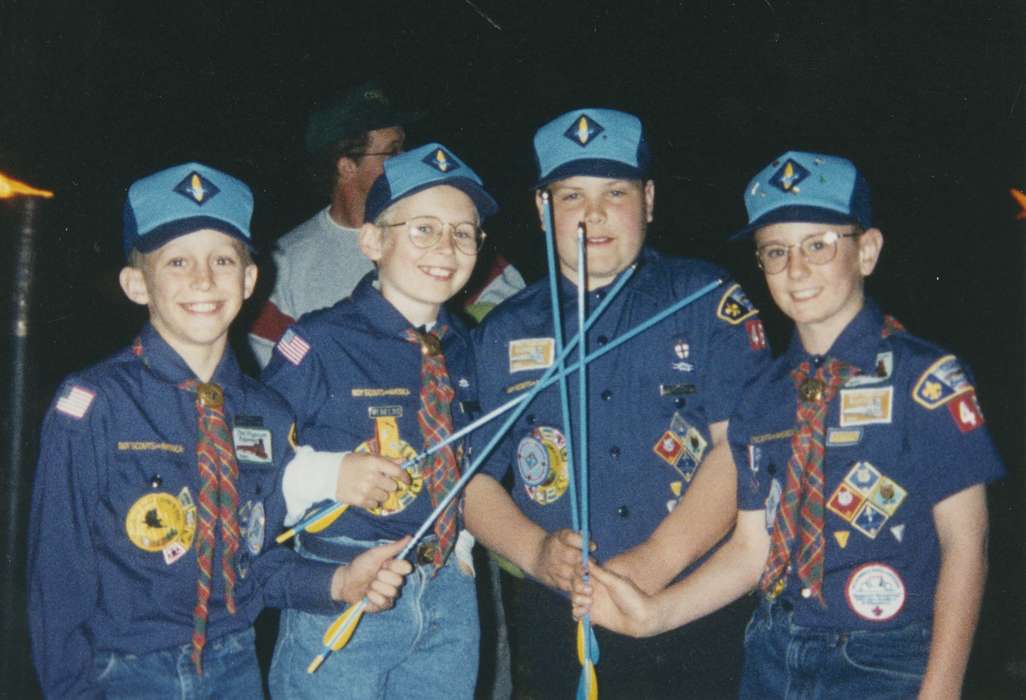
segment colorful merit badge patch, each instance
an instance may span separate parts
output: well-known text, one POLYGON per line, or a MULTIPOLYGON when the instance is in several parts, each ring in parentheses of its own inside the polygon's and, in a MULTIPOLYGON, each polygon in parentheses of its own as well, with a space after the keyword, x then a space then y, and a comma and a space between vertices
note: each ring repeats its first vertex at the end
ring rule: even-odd
POLYGON ((233 430, 233 438, 237 460, 246 462, 268 464, 272 464, 272 454, 271 431, 265 428, 251 427, 244 427, 236 425, 233 430))
POLYGON ((554 338, 525 338, 510 341, 508 346, 509 364, 509 373, 524 371, 544 369, 550 367, 554 360, 554 338))
POLYGON ((948 402, 948 409, 958 428, 964 433, 974 430, 984 424, 984 420, 975 391, 972 390, 958 396, 955 400, 948 402))
POLYGON ((848 605, 854 613, 863 619, 875 622, 883 622, 893 618, 902 610, 906 597, 906 588, 900 576, 893 568, 881 563, 868 563, 855 570, 848 579, 845 592, 848 605))
POLYGON ((214 184, 197 172, 193 171, 174 187, 174 191, 198 205, 201 206, 218 194, 221 191, 214 184))
POLYGON ((171 565, 183 556, 191 546, 194 538, 196 526, 196 508, 189 489, 185 486, 176 498, 172 493, 160 492, 148 493, 138 499, 130 508, 125 519, 126 533, 134 546, 147 552, 162 552, 166 565, 171 565))
POLYGON ((670 427, 659 438, 653 448, 653 452, 673 468, 685 481, 690 482, 703 456, 707 446, 707 442, 698 429, 687 422, 679 413, 675 412, 672 418, 670 427))
POLYGON ((870 539, 875 539, 887 521, 898 509, 907 496, 907 492, 898 484, 884 475, 874 466, 868 462, 857 462, 834 491, 827 503, 827 508, 870 539))
MULTIPOLYGON (((400 438, 396 417, 391 416, 375 417, 375 437, 360 444, 354 451, 358 453, 379 455, 396 461, 405 462, 411 461, 417 454, 416 449, 400 438)), ((419 462, 405 468, 411 479, 410 485, 399 484, 397 490, 391 493, 382 505, 368 510, 373 515, 388 516, 402 511, 416 499, 423 487, 423 476, 419 462)))
POLYGON ((928 409, 932 410, 950 401, 955 397, 971 391, 973 387, 969 382, 958 360, 952 355, 947 355, 938 360, 925 370, 916 383, 913 390, 913 397, 916 402, 928 409))
POLYGON ((733 325, 737 325, 756 314, 757 310, 738 283, 733 284, 724 294, 719 303, 716 313, 717 317, 733 325))
POLYGON ((848 379, 843 386, 846 388, 851 388, 879 383, 891 378, 893 371, 893 353, 889 351, 877 354, 874 366, 874 371, 870 374, 859 374, 848 379))
POLYGON ((88 411, 95 397, 95 393, 82 387, 72 385, 66 393, 59 398, 56 404, 56 410, 75 419, 80 419, 84 417, 88 411))
POLYGON ((809 171, 796 161, 788 159, 774 174, 770 179, 770 184, 785 192, 796 194, 800 194, 800 188, 797 186, 810 175, 809 171))
POLYGON ((289 328, 279 341, 276 347, 277 351, 283 355, 291 364, 298 366, 302 361, 310 349, 310 345, 301 337, 289 328))
POLYGON ((535 428, 526 436, 520 440, 516 450, 516 459, 519 474, 524 483, 525 492, 533 501, 543 506, 555 502, 565 493, 568 485, 568 458, 565 438, 557 428, 542 426, 535 428))
POLYGON ((893 386, 871 388, 845 389, 840 390, 840 424, 841 428, 873 424, 889 424, 892 420, 893 394, 893 386))
POLYGON ((580 146, 585 147, 593 140, 605 130, 598 122, 583 113, 563 134, 566 138, 580 146))
POLYGON ((766 348, 767 344, 764 327, 760 319, 756 318, 751 318, 745 322, 745 327, 751 349, 754 350, 762 350, 766 348))
POLYGON ((429 154, 421 161, 442 173, 446 173, 454 171, 460 168, 460 166, 454 157, 442 148, 437 148, 429 154))

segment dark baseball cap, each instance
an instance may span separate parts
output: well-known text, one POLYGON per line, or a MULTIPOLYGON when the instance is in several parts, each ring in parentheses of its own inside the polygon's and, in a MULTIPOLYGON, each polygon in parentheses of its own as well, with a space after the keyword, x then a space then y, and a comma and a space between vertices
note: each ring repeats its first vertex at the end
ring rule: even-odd
POLYGON ((305 136, 305 146, 308 153, 314 154, 343 139, 354 137, 372 130, 404 125, 419 120, 423 115, 418 112, 399 111, 394 107, 379 81, 370 81, 354 88, 343 95, 333 98, 309 116, 305 136))

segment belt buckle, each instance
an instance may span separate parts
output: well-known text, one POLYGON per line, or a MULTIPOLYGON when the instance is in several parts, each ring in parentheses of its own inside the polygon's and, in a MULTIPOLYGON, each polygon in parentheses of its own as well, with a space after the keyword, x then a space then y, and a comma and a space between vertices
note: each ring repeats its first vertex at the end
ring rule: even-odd
POLYGON ((415 557, 417 564, 424 566, 434 563, 436 554, 438 550, 438 546, 436 542, 432 541, 423 541, 417 545, 415 557))

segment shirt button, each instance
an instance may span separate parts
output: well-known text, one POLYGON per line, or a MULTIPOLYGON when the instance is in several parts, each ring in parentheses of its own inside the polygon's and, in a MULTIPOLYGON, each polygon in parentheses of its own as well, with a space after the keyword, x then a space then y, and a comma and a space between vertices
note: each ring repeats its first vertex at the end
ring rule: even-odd
POLYGON ((159 488, 162 484, 162 478, 160 474, 155 474, 150 477, 150 484, 152 488, 159 488))
POLYGON ((626 505, 622 505, 617 509, 617 513, 621 518, 625 519, 629 517, 629 509, 626 505))
POLYGON ((621 449, 617 446, 610 447, 609 454, 614 459, 618 459, 621 453, 621 449))
POLYGON ((607 344, 609 339, 608 338, 608 337, 604 335, 600 335, 596 340, 598 346, 603 346, 607 344))
POLYGON ((534 414, 529 414, 526 418, 526 423, 529 425, 534 425, 536 421, 536 418, 534 414))
POLYGON ((601 398, 605 401, 609 401, 613 396, 613 392, 608 389, 601 392, 601 398))
POLYGON ((595 297, 600 301, 604 299, 606 295, 607 291, 603 289, 596 292, 595 297))
POLYGON ((678 408, 683 408, 686 404, 686 398, 682 396, 679 396, 674 399, 674 405, 678 408))
POLYGON ((807 599, 807 598, 811 597, 812 593, 811 589, 809 588, 803 588, 802 587, 801 592, 802 597, 807 599))

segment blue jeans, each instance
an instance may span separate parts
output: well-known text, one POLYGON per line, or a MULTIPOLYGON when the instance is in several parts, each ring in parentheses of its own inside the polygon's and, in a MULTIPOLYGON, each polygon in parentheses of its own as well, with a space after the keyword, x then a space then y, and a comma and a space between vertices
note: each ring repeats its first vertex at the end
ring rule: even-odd
MULTIPOLYGON (((432 565, 418 565, 407 578, 394 608, 378 613, 365 615, 348 643, 342 650, 332 653, 315 673, 307 674, 306 669, 312 659, 323 650, 322 636, 336 616, 312 614, 290 609, 282 612, 278 639, 270 670, 270 688, 272 697, 291 700, 295 698, 338 698, 367 699, 390 698, 447 699, 472 698, 476 682, 480 635, 474 578, 461 571, 453 555, 434 577, 432 565)), ((379 542, 350 542, 339 543, 371 547, 379 542)))
POLYGON ((203 656, 203 676, 198 676, 191 658, 192 648, 190 644, 140 655, 99 652, 95 655, 97 681, 103 697, 131 699, 165 699, 233 698, 246 699, 261 698, 263 693, 259 666, 255 650, 253 627, 206 642, 203 656))
POLYGON ((915 698, 920 688, 928 659, 931 633, 929 624, 914 623, 902 628, 882 631, 841 630, 823 630, 799 626, 793 623, 790 603, 782 600, 762 602, 745 630, 745 662, 742 676, 740 698, 775 698, 794 700, 837 698, 847 700, 854 698, 893 699, 915 698))

